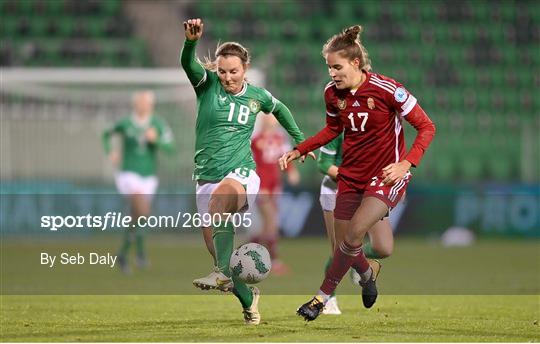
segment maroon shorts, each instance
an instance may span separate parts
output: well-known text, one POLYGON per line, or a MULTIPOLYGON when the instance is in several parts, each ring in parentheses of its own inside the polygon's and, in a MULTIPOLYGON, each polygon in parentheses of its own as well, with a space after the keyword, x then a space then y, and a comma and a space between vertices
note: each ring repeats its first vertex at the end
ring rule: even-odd
POLYGON ((351 183, 338 180, 338 189, 336 199, 336 206, 334 212, 334 218, 341 220, 350 220, 361 203, 363 197, 368 196, 376 197, 382 201, 391 209, 396 206, 403 196, 412 175, 408 171, 404 178, 400 181, 392 186, 382 185, 382 176, 373 177, 371 182, 362 189, 356 188, 351 183))

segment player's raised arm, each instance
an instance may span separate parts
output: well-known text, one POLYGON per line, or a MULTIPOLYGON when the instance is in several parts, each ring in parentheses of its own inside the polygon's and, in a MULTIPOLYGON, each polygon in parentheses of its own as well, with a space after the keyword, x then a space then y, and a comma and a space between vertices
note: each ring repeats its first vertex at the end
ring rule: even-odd
POLYGON ((192 41, 196 41, 201 38, 203 31, 204 25, 201 19, 197 18, 198 19, 189 19, 185 22, 183 23, 185 32, 186 39, 192 41))
POLYGON ((204 25, 201 19, 190 19, 183 23, 186 39, 180 55, 180 62, 188 77, 192 85, 196 88, 205 82, 207 75, 205 68, 201 65, 196 56, 195 53, 197 41, 201 38, 203 31, 204 25))

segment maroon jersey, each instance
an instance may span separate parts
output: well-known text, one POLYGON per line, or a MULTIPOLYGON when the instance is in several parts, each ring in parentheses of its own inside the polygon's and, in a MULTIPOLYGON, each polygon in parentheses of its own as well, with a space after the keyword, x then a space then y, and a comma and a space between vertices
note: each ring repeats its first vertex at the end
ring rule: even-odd
POLYGON ((339 179, 352 184, 358 189, 364 189, 374 176, 380 176, 384 167, 392 163, 398 162, 406 158, 414 165, 418 164, 434 133, 434 127, 429 119, 418 106, 416 98, 411 94, 399 83, 387 77, 374 73, 366 72, 366 79, 357 90, 338 90, 333 82, 328 83, 324 92, 326 107, 327 127, 318 134, 298 145, 297 149, 303 154, 318 147, 344 131, 343 150, 343 161, 339 168, 339 179), (417 116, 412 124, 420 132, 411 151, 407 155, 402 124, 402 118, 406 118, 415 109, 419 109, 423 116, 417 116), (429 135, 420 135, 422 130, 432 131, 429 135))
POLYGON ((261 132, 255 135, 252 139, 251 144, 253 155, 256 165, 256 170, 261 180, 261 189, 268 189, 273 190, 281 186, 281 178, 279 166, 277 162, 281 155, 291 149, 290 144, 282 131, 276 130, 276 131, 267 133, 261 132))

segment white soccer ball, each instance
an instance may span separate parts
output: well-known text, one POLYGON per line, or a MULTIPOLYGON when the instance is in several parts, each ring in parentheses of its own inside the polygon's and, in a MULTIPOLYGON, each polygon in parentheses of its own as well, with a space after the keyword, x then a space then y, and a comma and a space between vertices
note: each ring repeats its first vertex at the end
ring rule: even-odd
POLYGON ((230 261, 230 268, 232 275, 238 278, 242 281, 249 284, 257 283, 265 279, 269 274, 271 270, 271 259, 268 250, 262 245, 254 243, 249 243, 241 246, 233 252, 230 261))

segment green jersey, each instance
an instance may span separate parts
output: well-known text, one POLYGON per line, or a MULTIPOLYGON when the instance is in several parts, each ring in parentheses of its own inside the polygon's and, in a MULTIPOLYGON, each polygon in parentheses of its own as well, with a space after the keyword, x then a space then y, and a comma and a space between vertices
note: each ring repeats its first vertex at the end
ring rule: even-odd
POLYGON ((220 180, 236 168, 242 168, 255 169, 256 165, 253 159, 250 140, 258 112, 273 113, 281 124, 289 133, 297 143, 302 142, 304 138, 288 109, 265 89, 251 85, 245 82, 241 91, 234 95, 225 91, 221 84, 216 72, 204 69, 195 58, 195 42, 186 40, 182 52, 181 63, 196 92, 197 100, 197 108, 194 179, 214 181, 220 180))
POLYGON ((110 153, 110 139, 111 135, 116 134, 120 135, 122 139, 122 170, 134 172, 142 176, 156 175, 157 155, 158 148, 162 148, 169 151, 173 150, 173 138, 171 130, 165 122, 154 116, 149 117, 145 122, 140 122, 133 116, 127 116, 117 121, 114 125, 103 133, 103 143, 106 153, 110 153), (145 132, 152 127, 157 131, 157 141, 153 143, 148 142, 145 137, 145 132))
POLYGON ((342 150, 343 134, 341 134, 324 146, 320 148, 320 154, 318 158, 318 165, 319 169, 322 173, 326 175, 330 166, 334 165, 339 167, 342 161, 342 150))

